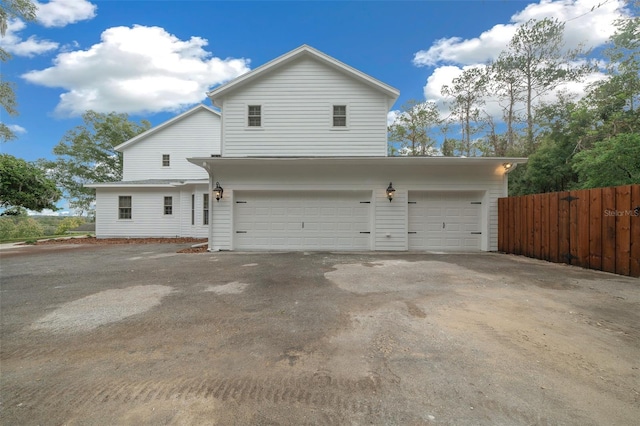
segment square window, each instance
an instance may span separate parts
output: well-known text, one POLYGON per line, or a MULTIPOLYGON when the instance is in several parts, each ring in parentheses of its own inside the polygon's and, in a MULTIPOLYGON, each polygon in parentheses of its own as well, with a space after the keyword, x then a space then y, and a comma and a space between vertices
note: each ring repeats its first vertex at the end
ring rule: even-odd
POLYGON ((119 196, 119 219, 132 219, 132 196, 119 196))
POLYGON ((333 105, 333 127, 346 127, 347 109, 346 105, 333 105))
POLYGON ((172 215, 172 197, 170 196, 165 196, 164 199, 164 214, 167 215, 172 215))
POLYGON ((169 167, 170 165, 170 155, 168 154, 163 154, 162 157, 162 166, 165 167, 169 167))
POLYGON ((248 108, 248 126, 251 127, 260 127, 261 125, 261 106, 259 105, 249 105, 248 108))

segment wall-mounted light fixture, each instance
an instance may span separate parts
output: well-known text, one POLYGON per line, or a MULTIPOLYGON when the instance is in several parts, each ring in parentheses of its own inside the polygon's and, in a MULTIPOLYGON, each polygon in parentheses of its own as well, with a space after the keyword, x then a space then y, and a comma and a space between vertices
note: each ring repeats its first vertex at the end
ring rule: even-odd
POLYGON ((392 182, 390 182, 389 185, 386 190, 387 197, 389 200, 391 202, 394 196, 395 190, 392 185, 392 182))
POLYGON ((220 185, 219 182, 216 182, 216 185, 213 191, 214 194, 217 202, 218 201, 222 198, 223 198, 223 189, 220 185))
POLYGON ((513 165, 514 164, 506 162, 508 163, 503 163, 503 166, 505 170, 506 171, 510 170, 513 166, 513 165))

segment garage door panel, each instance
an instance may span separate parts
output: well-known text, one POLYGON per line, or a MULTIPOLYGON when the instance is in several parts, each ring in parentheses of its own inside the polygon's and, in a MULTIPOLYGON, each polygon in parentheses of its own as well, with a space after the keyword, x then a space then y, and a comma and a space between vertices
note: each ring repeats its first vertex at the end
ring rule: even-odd
POLYGON ((242 201, 235 203, 235 249, 320 249, 365 250, 370 248, 370 204, 359 203, 372 197, 370 193, 345 191, 341 193, 331 192, 281 192, 277 193, 243 192, 238 191, 235 198, 242 201))
POLYGON ((409 221, 409 250, 445 250, 449 251, 470 250, 480 250, 480 226, 482 192, 473 192, 411 191, 409 195, 408 217, 409 221))

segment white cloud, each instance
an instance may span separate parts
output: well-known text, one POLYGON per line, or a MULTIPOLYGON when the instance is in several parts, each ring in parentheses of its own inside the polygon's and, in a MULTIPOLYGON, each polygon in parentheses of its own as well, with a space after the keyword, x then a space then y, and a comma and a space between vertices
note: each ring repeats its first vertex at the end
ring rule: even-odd
POLYGON ((0 38, 0 46, 8 52, 18 56, 32 57, 41 54, 57 49, 59 44, 55 42, 47 40, 41 40, 32 35, 24 41, 19 34, 27 25, 21 20, 10 20, 7 27, 7 31, 4 37, 0 38))
POLYGON ((27 130, 23 127, 19 125, 14 124, 6 126, 14 133, 17 134, 22 134, 27 133, 27 130))
POLYGON ((136 113, 174 111, 203 100, 206 92, 211 86, 225 82, 249 71, 249 59, 241 59, 212 57, 204 48, 209 43, 204 39, 196 36, 184 41, 158 27, 137 26, 131 27, 116 27, 105 30, 101 36, 101 42, 88 49, 60 53, 55 59, 52 67, 41 70, 31 71, 21 76, 29 82, 49 87, 60 87, 66 90, 61 96, 56 112, 63 115, 79 115, 89 109, 101 112, 117 112, 136 113))
POLYGON ((496 25, 475 38, 465 39, 454 37, 437 40, 429 49, 417 51, 414 56, 413 63, 417 66, 435 66, 441 64, 451 64, 468 65, 486 62, 496 58, 505 48, 519 25, 531 19, 556 18, 560 21, 566 21, 565 30, 565 40, 567 48, 574 48, 581 44, 588 48, 596 47, 604 43, 614 32, 613 21, 622 16, 623 0, 615 0, 603 2, 599 0, 541 0, 540 3, 529 4, 521 11, 511 17, 511 23, 496 25))
POLYGON ((52 0, 46 3, 33 2, 37 7, 37 19, 44 27, 62 27, 80 21, 95 18, 97 6, 85 0, 52 0))
MULTIPOLYGON (((565 30, 565 40, 566 48, 576 48, 582 43, 585 48, 594 48, 604 44, 615 30, 613 22, 627 12, 623 9, 624 1, 614 0, 603 2, 596 0, 541 0, 540 2, 527 5, 523 10, 512 16, 511 23, 496 25, 475 38, 463 39, 456 37, 438 40, 429 49, 420 51, 415 54, 413 62, 415 66, 430 66, 434 68, 423 89, 425 100, 437 102, 443 115, 447 115, 446 99, 440 93, 442 86, 451 84, 453 79, 459 76, 464 69, 484 64, 490 60, 495 59, 506 46, 519 25, 531 19, 556 18, 561 21, 566 21, 565 30)), ((585 78, 582 83, 572 83, 559 87, 552 93, 547 94, 540 100, 549 102, 561 91, 567 91, 581 96, 584 92, 587 84, 605 78, 601 73, 593 73, 585 78)), ((502 114, 501 107, 496 98, 488 97, 483 109, 495 119, 501 121, 502 114)))
POLYGON ((392 110, 387 113, 387 126, 388 126, 392 125, 395 121, 397 116, 401 114, 401 111, 399 110, 392 110))

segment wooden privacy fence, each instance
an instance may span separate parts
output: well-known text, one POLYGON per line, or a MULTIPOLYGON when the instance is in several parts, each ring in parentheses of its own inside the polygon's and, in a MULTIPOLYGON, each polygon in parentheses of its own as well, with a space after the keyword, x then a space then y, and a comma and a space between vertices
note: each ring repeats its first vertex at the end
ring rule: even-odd
POLYGON ((640 278, 640 185, 621 186, 503 198, 498 200, 498 249, 502 252, 526 256, 558 263, 565 263, 640 278))

